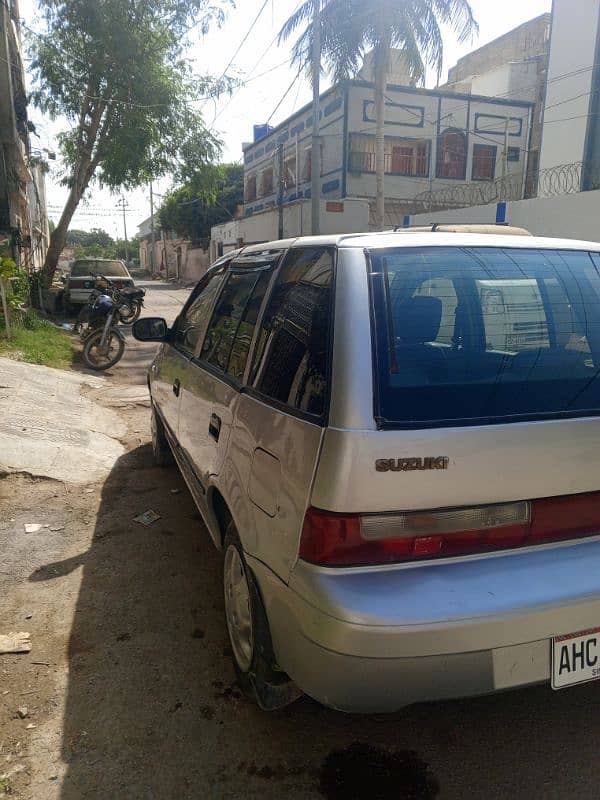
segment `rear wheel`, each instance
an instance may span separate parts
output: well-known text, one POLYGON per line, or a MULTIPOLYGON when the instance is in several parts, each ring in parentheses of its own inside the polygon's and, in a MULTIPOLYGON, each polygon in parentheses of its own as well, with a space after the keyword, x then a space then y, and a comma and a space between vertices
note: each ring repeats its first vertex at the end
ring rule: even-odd
POLYGON ((156 465, 161 467, 171 465, 174 461, 172 453, 165 433, 163 424, 154 406, 152 406, 151 419, 152 447, 154 461, 156 465))
POLYGON ((122 323, 127 324, 133 324, 139 317, 141 313, 141 304, 136 301, 129 303, 123 303, 119 308, 119 317, 122 323))
POLYGON ((224 585, 225 613, 234 666, 241 688, 255 699, 263 710, 273 710, 284 707, 299 697, 301 693, 285 673, 277 669, 272 644, 268 621, 256 582, 246 563, 243 550, 234 523, 230 522, 226 532, 224 544, 224 567, 223 571, 224 585))
POLYGON ((87 365, 94 370, 100 371, 108 369, 116 364, 122 357, 124 352, 125 344, 123 340, 114 329, 110 329, 108 333, 105 345, 101 344, 103 333, 103 329, 98 329, 89 335, 84 342, 83 357, 87 365))

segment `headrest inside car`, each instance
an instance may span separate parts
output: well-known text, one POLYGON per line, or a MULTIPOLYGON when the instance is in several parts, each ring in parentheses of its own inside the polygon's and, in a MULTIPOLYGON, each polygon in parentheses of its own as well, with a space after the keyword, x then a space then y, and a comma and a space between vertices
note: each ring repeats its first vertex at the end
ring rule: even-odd
POLYGON ((397 305, 394 314, 395 335, 401 340, 401 344, 420 344, 433 341, 437 338, 440 328, 442 313, 442 302, 439 298, 431 296, 416 296, 397 305))

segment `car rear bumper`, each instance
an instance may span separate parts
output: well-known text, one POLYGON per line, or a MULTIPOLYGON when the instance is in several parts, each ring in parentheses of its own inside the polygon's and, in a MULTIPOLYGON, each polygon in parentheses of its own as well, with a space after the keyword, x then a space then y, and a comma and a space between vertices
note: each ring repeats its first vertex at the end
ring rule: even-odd
POLYGON ((260 585, 271 628, 274 648, 279 664, 303 691, 324 704, 344 711, 363 712, 392 711, 414 702, 476 695, 549 681, 551 637, 600 626, 600 539, 585 542, 451 562, 438 562, 376 570, 324 570, 299 561, 288 586, 261 563, 248 559, 260 585))

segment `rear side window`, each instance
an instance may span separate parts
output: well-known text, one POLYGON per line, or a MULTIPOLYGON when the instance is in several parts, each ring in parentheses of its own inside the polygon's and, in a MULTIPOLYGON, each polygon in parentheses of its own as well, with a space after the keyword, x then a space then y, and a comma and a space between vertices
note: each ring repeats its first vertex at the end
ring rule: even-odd
POLYGON ((224 273, 224 267, 207 273, 197 286, 188 304, 178 319, 175 330, 174 344, 189 355, 194 356, 199 345, 200 338, 204 331, 215 299, 222 284, 224 273))
POLYGON ((301 248, 289 251, 278 275, 258 333, 251 373, 252 385, 263 395, 289 407, 316 416, 322 416, 326 409, 328 385, 333 287, 333 250, 325 248, 301 248))
POLYGON ((600 275, 589 252, 506 248, 466 248, 432 247, 392 249, 370 253, 376 341, 376 413, 383 425, 404 426, 500 421, 510 418, 542 418, 600 412, 600 275))
POLYGON ((259 270, 232 271, 229 275, 210 322, 202 348, 201 358, 213 366, 237 380, 242 380, 257 318, 272 272, 270 267, 259 270))
POLYGON ((119 261, 101 260, 95 261, 75 261, 70 272, 72 277, 81 277, 90 275, 92 271, 97 274, 101 274, 107 277, 130 277, 126 267, 119 261))

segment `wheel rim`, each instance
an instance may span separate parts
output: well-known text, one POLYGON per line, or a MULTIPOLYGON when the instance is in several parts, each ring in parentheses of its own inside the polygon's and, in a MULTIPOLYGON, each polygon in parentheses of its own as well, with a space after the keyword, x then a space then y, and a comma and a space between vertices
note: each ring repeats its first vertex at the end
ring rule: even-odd
POLYGON ((119 348, 119 340, 115 333, 110 333, 104 348, 100 348, 101 336, 99 336, 92 342, 87 351, 90 361, 96 365, 104 365, 110 363, 114 358, 119 348))
POLYGON ((225 556, 224 573, 225 605, 227 624, 231 643, 235 658, 239 667, 242 672, 247 672, 250 668, 253 656, 253 635, 250 593, 245 568, 238 550, 234 545, 229 545, 225 556))

